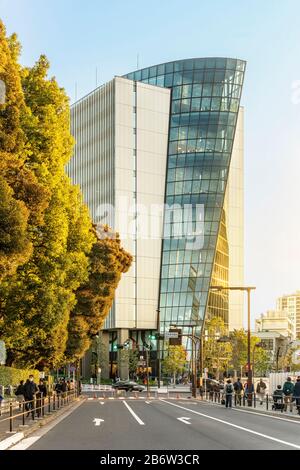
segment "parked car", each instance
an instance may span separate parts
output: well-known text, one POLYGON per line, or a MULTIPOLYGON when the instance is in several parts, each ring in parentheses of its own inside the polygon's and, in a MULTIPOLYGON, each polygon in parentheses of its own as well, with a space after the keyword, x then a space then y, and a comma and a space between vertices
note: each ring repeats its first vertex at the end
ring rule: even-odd
POLYGON ((133 391, 137 391, 141 392, 145 390, 145 387, 133 381, 118 381, 112 385, 113 388, 119 390, 133 391))

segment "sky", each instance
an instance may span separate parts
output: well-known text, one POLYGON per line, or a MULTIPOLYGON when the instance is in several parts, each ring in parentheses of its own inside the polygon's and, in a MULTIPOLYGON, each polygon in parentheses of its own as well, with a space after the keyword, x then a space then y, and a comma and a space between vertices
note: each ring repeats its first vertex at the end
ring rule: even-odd
POLYGON ((6 25, 8 33, 17 32, 23 48, 21 63, 31 66, 41 53, 46 54, 51 63, 51 73, 66 90, 73 102, 75 98, 75 88, 79 99, 96 86, 96 68, 98 86, 116 75, 121 75, 137 69, 137 60, 140 68, 182 58, 212 56, 240 58, 248 61, 242 103, 245 107, 245 283, 256 286, 257 290, 252 295, 252 311, 253 319, 266 310, 274 308, 277 296, 300 289, 300 164, 299 151, 300 129, 300 6, 299 0, 163 0, 50 0, 0 0, 0 17, 6 25))

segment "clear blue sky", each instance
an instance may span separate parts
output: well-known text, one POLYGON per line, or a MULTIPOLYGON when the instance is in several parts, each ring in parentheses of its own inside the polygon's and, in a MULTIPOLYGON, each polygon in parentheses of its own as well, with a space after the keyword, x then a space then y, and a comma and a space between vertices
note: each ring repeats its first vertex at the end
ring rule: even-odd
POLYGON ((41 53, 45 53, 51 61, 51 71, 73 100, 77 81, 78 99, 95 87, 95 70, 98 69, 98 84, 135 69, 138 55, 140 67, 182 58, 212 56, 238 57, 247 60, 248 64, 243 100, 246 110, 245 161, 245 214, 246 282, 256 285, 257 290, 253 297, 253 312, 255 316, 274 305, 276 296, 300 289, 300 213, 299 209, 300 193, 300 104, 294 103, 292 97, 292 84, 300 78, 300 0, 139 0, 51 0, 0 0, 0 16, 4 21, 9 33, 17 32, 23 46, 22 63, 30 66, 41 53))

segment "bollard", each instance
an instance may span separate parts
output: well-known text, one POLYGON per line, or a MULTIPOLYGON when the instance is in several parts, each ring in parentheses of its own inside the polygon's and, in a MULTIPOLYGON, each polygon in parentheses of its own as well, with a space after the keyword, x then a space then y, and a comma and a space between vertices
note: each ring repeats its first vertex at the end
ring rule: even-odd
POLYGON ((51 411, 51 395, 49 395, 48 398, 48 412, 50 415, 51 411))
POLYGON ((25 426, 25 402, 23 399, 22 404, 22 425, 25 426))
POLYGON ((245 393, 243 396, 243 406, 245 406, 245 393))
POLYGON ((268 407, 269 403, 269 397, 267 393, 266 398, 266 407, 267 411, 269 408, 269 405, 268 407))
POLYGON ((53 399, 53 403, 52 408, 53 406, 53 411, 55 411, 55 396, 56 396, 54 391, 53 399))
POLYGON ((254 392, 254 408, 256 408, 256 395, 254 392))
POLYGON ((10 423, 10 431, 12 434, 13 430, 13 404, 11 401, 9 404, 10 420, 9 419, 10 423))
POLYGON ((44 410, 45 404, 45 400, 43 396, 43 393, 42 395, 42 414, 43 418, 45 414, 45 408, 44 410))
POLYGON ((60 394, 58 394, 57 397, 57 409, 59 409, 60 405, 59 401, 60 403, 60 394))

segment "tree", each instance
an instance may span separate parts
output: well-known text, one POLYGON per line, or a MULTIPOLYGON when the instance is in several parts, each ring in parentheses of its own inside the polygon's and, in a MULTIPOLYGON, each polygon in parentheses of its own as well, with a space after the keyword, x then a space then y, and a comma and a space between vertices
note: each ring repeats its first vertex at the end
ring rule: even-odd
POLYGON ((232 345, 228 342, 218 342, 218 339, 228 334, 228 329, 223 320, 219 317, 215 317, 205 323, 205 332, 203 344, 203 365, 210 371, 216 373, 216 376, 219 378, 221 370, 227 371, 232 357, 232 345))
MULTIPOLYGON (((233 369, 240 372, 241 368, 244 368, 248 362, 248 333, 243 329, 238 330, 234 330, 231 335, 232 351, 232 357, 231 362, 233 369)), ((253 362, 253 351, 255 360, 254 369, 258 374, 264 374, 270 367, 270 357, 267 351, 260 347, 256 347, 255 345, 260 343, 261 339, 251 334, 250 346, 251 356, 250 361, 253 362)))
POLYGON ((183 372, 186 362, 187 358, 187 354, 185 348, 181 345, 179 346, 169 346, 167 350, 167 354, 166 358, 162 362, 162 367, 165 373, 173 375, 174 385, 175 383, 177 374, 183 372))
POLYGON ((45 206, 45 192, 39 183, 32 169, 28 164, 28 159, 30 152, 22 124, 25 117, 30 112, 25 103, 21 80, 21 69, 18 63, 18 57, 20 48, 15 35, 8 38, 3 24, 0 19, 0 79, 5 85, 5 100, 0 105, 0 282, 8 275, 13 274, 17 268, 28 260, 32 253, 32 245, 30 237, 30 229, 28 224, 38 213, 41 220, 45 206))
MULTIPOLYGON (((27 246, 26 260, 9 279, 4 279, 0 286, 0 334, 6 342, 8 350, 7 365, 34 366, 42 369, 62 364, 67 341, 69 316, 76 302, 75 290, 88 279, 89 255, 96 237, 93 231, 91 219, 77 187, 72 186, 70 179, 65 175, 65 165, 71 156, 73 142, 69 127, 70 116, 68 98, 53 78, 49 80, 47 76, 49 64, 43 55, 33 67, 25 69, 16 66, 22 86, 21 91, 23 107, 19 114, 19 132, 16 141, 23 140, 24 155, 21 163, 15 158, 7 158, 5 169, 2 163, 3 175, 13 191, 17 192, 28 212, 24 214, 23 229, 27 218, 27 243, 32 249, 27 246)), ((10 44, 15 61, 19 52, 15 38, 10 44)), ((10 205, 7 196, 6 208, 10 205)), ((8 196, 14 194, 6 190, 8 196)))
POLYGON ((121 247, 121 242, 118 235, 111 231, 108 226, 99 226, 95 232, 98 238, 94 244, 90 256, 90 264, 89 277, 87 281, 77 289, 76 294, 77 303, 71 313, 70 320, 68 327, 69 337, 66 352, 67 360, 73 361, 83 356, 83 355, 90 345, 91 339, 101 328, 112 306, 115 291, 121 278, 122 273, 127 272, 130 267, 132 260, 132 256, 121 247))

